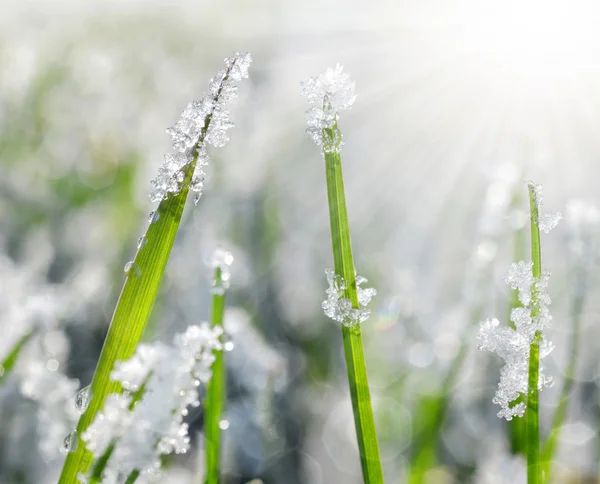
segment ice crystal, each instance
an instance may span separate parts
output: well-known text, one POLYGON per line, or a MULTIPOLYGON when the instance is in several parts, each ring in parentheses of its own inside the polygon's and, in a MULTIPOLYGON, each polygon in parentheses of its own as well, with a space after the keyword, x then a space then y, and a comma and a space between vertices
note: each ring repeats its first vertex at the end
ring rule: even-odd
POLYGON ((345 297, 346 283, 342 277, 338 275, 331 269, 326 269, 326 274, 329 286, 326 291, 327 299, 322 303, 322 307, 326 315, 330 318, 348 327, 356 325, 367 320, 371 312, 365 308, 376 294, 376 290, 372 288, 363 288, 359 285, 368 281, 362 276, 356 276, 356 286, 359 308, 353 308, 351 300, 345 297))
POLYGON ((102 456, 111 443, 117 443, 105 470, 105 480, 126 476, 136 469, 147 479, 158 476, 161 455, 171 453, 185 453, 189 448, 188 425, 182 421, 188 406, 199 406, 198 389, 199 382, 208 383, 212 374, 210 368, 214 360, 213 349, 221 349, 219 338, 223 330, 219 327, 211 328, 208 323, 188 327, 184 333, 175 336, 171 345, 160 343, 140 345, 134 356, 128 361, 119 363, 111 374, 112 379, 120 382, 126 392, 122 395, 109 395, 102 410, 82 435, 87 448, 93 453, 96 459, 102 456), (145 384, 143 397, 132 408, 132 391, 137 390, 145 384))
POLYGON ((206 94, 201 98, 190 102, 182 113, 180 119, 171 127, 166 130, 172 140, 175 153, 167 154, 157 175, 151 182, 152 188, 150 198, 155 202, 165 200, 170 193, 175 194, 180 192, 186 177, 186 168, 190 166, 195 158, 197 159, 189 189, 199 197, 203 187, 205 174, 202 168, 208 164, 208 156, 205 146, 223 147, 228 140, 227 130, 234 126, 229 117, 229 113, 224 104, 237 96, 237 87, 234 83, 248 77, 248 69, 252 60, 250 53, 235 52, 232 56, 225 59, 226 68, 218 72, 211 80, 206 94))
POLYGON ((233 262, 233 255, 228 251, 221 247, 217 247, 210 255, 207 261, 207 265, 212 268, 220 271, 219 277, 215 277, 212 282, 211 294, 223 295, 230 285, 230 267, 233 262))
POLYGON ((321 75, 307 79, 301 83, 302 95, 306 97, 310 103, 316 105, 306 112, 307 132, 316 144, 322 148, 323 152, 338 152, 342 144, 342 136, 337 127, 338 113, 342 110, 350 109, 355 101, 355 83, 351 81, 349 76, 343 71, 343 67, 338 64, 335 69, 329 68, 321 75))
MULTIPOLYGON (((498 416, 510 420, 516 416, 523 416, 526 407, 525 403, 512 404, 522 394, 528 394, 528 372, 530 349, 532 343, 540 344, 540 360, 548 355, 554 347, 545 337, 543 331, 549 326, 551 318, 548 307, 551 301, 547 291, 549 272, 544 271, 537 281, 532 272, 533 263, 521 261, 512 265, 505 278, 506 283, 518 291, 518 295, 523 307, 514 308, 510 315, 515 327, 501 326, 497 319, 489 319, 481 324, 479 336, 479 349, 494 352, 506 362, 501 371, 500 383, 493 402, 501 406, 498 416)), ((540 364, 540 369, 538 387, 550 386, 552 381, 544 375, 540 364)))
POLYGON ((543 186, 532 182, 528 182, 528 185, 532 191, 533 196, 536 206, 537 206, 538 216, 535 222, 540 230, 548 234, 552 229, 556 227, 562 218, 562 214, 559 212, 546 212, 542 213, 543 197, 543 186))

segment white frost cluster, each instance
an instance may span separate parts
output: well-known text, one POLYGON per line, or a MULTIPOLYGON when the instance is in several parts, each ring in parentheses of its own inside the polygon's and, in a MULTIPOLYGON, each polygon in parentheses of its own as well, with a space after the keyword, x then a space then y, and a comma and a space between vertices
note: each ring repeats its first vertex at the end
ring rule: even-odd
POLYGON ((233 83, 248 77, 248 70, 252 60, 250 53, 236 52, 225 60, 226 68, 220 71, 211 79, 207 93, 201 99, 190 102, 175 125, 167 129, 167 133, 171 136, 175 153, 167 154, 158 174, 151 182, 152 188, 150 196, 152 201, 158 202, 166 198, 170 193, 177 194, 181 190, 185 175, 184 170, 193 160, 197 153, 198 158, 190 186, 190 190, 196 193, 197 200, 203 189, 205 173, 202 168, 208 164, 209 158, 206 150, 206 146, 223 147, 228 140, 227 130, 234 126, 229 117, 229 113, 224 104, 237 96, 237 87, 233 83))
POLYGON ((327 298, 322 304, 322 308, 327 316, 347 327, 351 327, 367 320, 370 314, 369 310, 365 309, 370 302, 372 297, 376 295, 376 290, 372 288, 360 288, 361 284, 367 282, 366 278, 359 276, 356 277, 356 283, 357 295, 360 309, 353 308, 350 300, 345 297, 346 283, 342 276, 336 275, 332 268, 325 271, 329 285, 328 289, 326 290, 327 298))
MULTIPOLYGON (((504 360, 499 386, 493 401, 502 408, 498 415, 509 420, 516 416, 523 416, 526 406, 523 402, 511 405, 521 394, 528 394, 528 372, 530 345, 535 342, 539 343, 540 351, 540 360, 548 355, 553 350, 553 345, 545 337, 543 332, 549 325, 552 319, 548 307, 551 301, 547 289, 549 272, 544 271, 538 281, 532 275, 532 263, 521 261, 512 265, 504 280, 513 288, 518 290, 519 299, 523 307, 514 308, 511 313, 511 320, 516 327, 501 326, 496 318, 481 323, 479 338, 479 349, 493 351, 504 360)), ((538 389, 552 385, 552 380, 543 376, 543 369, 540 364, 538 389)))
POLYGON ((231 252, 221 247, 217 247, 210 255, 207 261, 207 265, 213 269, 220 269, 220 279, 214 278, 212 282, 211 292, 212 294, 223 295, 228 288, 229 288, 231 275, 230 267, 234 260, 231 252))
POLYGON ((343 67, 338 64, 335 69, 329 68, 321 75, 307 79, 301 83, 302 95, 306 97, 310 103, 317 105, 306 111, 307 131, 315 143, 322 148, 323 152, 338 152, 342 144, 342 135, 336 128, 332 133, 328 133, 323 130, 331 130, 337 123, 339 111, 350 109, 355 101, 355 84, 343 70, 343 67))
POLYGON ((543 186, 532 182, 528 182, 529 187, 533 190, 534 198, 538 212, 538 219, 536 222, 540 230, 548 234, 552 229, 556 227, 562 218, 562 214, 559 212, 546 212, 542 213, 543 197, 543 186))
POLYGON ((114 394, 108 396, 103 409, 82 435, 83 440, 96 459, 100 458, 112 442, 117 443, 104 471, 103 482, 123 482, 132 471, 139 470, 141 477, 150 480, 159 477, 161 454, 184 453, 189 449, 188 425, 182 421, 188 406, 199 407, 198 388, 201 383, 207 383, 212 376, 211 367, 214 360, 213 349, 221 349, 219 338, 223 332, 221 327, 212 327, 207 323, 188 327, 184 333, 175 335, 172 345, 160 343, 139 345, 135 355, 128 361, 118 363, 111 375, 112 379, 121 383, 126 392, 122 395, 114 394), (143 397, 130 409, 134 392, 144 386, 143 397))

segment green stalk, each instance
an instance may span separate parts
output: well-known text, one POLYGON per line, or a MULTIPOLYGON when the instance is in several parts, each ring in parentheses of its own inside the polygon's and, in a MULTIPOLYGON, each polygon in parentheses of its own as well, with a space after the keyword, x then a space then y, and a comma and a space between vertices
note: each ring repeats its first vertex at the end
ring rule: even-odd
MULTIPOLYGON (((384 483, 369 388, 360 325, 349 327, 342 325, 342 332, 347 371, 364 482, 368 484, 384 483)), ((351 301, 353 308, 359 309, 357 294, 356 280, 344 190, 341 159, 341 154, 337 151, 324 153, 334 264, 335 273, 343 278, 346 284, 345 296, 351 301)), ((331 129, 323 129, 324 139, 336 139, 337 124, 331 129)))
MULTIPOLYGON (((207 393, 204 403, 204 428, 206 451, 206 471, 205 484, 220 484, 220 448, 221 430, 219 424, 222 416, 226 395, 226 374, 223 355, 223 350, 214 350, 215 360, 212 365, 212 376, 208 384, 207 393)), ((212 298, 212 304, 211 325, 223 327, 223 319, 225 303, 225 291, 219 292, 215 291, 212 298)), ((222 286, 222 277, 221 270, 218 266, 215 271, 214 280, 217 287, 222 286)))
MULTIPOLYGON (((86 449, 80 437, 103 407, 107 395, 123 391, 119 384, 111 380, 110 375, 116 361, 129 359, 134 353, 137 345, 140 340, 155 300, 178 229, 188 193, 190 184, 197 160, 197 152, 192 161, 184 170, 184 178, 180 192, 161 201, 156 212, 158 218, 150 224, 145 236, 147 243, 139 248, 129 271, 112 319, 91 384, 92 399, 87 409, 80 418, 76 429, 79 442, 75 451, 68 454, 58 484, 75 484, 79 473, 86 474, 93 460, 92 454, 86 449)), ((212 116, 208 114, 197 145, 203 144, 212 116)), ((220 88, 214 99, 220 98, 220 88)), ((231 65, 225 76, 224 81, 229 75, 231 65)))
POLYGON ((14 366, 19 355, 23 348, 30 339, 35 334, 36 330, 32 329, 22 336, 15 344, 12 349, 6 357, 0 364, 0 383, 1 385, 10 373, 14 366))
MULTIPOLYGON (((579 334, 581 323, 581 317, 586 295, 582 293, 576 295, 573 300, 571 313, 572 321, 572 333, 570 341, 570 345, 569 360, 560 394, 559 401, 552 423, 550 434, 542 446, 541 457, 545 481, 550 483, 551 467, 551 462, 556 450, 559 435, 565 420, 568 406, 568 398, 573 385, 578 352, 579 352, 579 334)), ((583 270, 577 275, 582 278, 584 277, 583 270)))
MULTIPOLYGON (((509 437, 511 450, 512 454, 519 454, 526 455, 526 423, 524 418, 513 418, 511 421, 507 422, 509 427, 509 437)), ((526 233, 525 228, 519 228, 515 233, 515 237, 513 251, 514 252, 513 259, 515 261, 525 260, 526 233)), ((507 324, 515 330, 515 324, 510 319, 512 310, 521 305, 518 296, 518 289, 511 290, 507 319, 507 324)), ((514 406, 523 402, 526 403, 526 394, 521 394, 514 402, 514 406)), ((518 195, 515 194, 514 207, 518 206, 520 201, 518 195)))
MULTIPOLYGON (((540 463, 539 405, 539 392, 538 388, 539 374, 539 342, 541 336, 538 331, 530 347, 528 390, 526 414, 527 436, 526 440, 527 450, 527 469, 528 484, 542 484, 542 469, 540 463)), ((532 319, 539 315, 539 303, 535 284, 541 279, 541 257, 540 234, 538 225, 539 215, 538 206, 534 190, 533 184, 529 184, 529 193, 531 224, 531 246, 533 267, 532 272, 535 281, 532 291, 532 319)))

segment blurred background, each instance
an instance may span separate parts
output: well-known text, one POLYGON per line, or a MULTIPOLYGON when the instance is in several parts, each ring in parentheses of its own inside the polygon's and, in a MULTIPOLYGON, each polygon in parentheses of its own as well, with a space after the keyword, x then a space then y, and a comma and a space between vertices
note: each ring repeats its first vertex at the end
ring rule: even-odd
MULTIPOLYGON (((502 363, 495 355, 476 350, 478 321, 494 316, 506 322, 514 296, 502 280, 510 262, 528 256, 526 179, 545 185, 547 209, 563 212, 566 221, 542 240, 545 266, 551 270, 554 351, 544 362, 557 385, 540 393, 542 434, 546 436, 556 407, 574 335, 580 339, 574 384, 554 466, 555 482, 598 482, 599 370, 597 223, 596 211, 568 203, 574 198, 600 205, 600 64, 599 4, 591 1, 478 0, 268 1, 0 1, 0 360, 4 360, 30 327, 42 323, 47 330, 24 347, 12 374, 0 382, 0 483, 55 483, 64 458, 58 451, 77 418, 62 390, 88 385, 124 278, 123 266, 134 255, 150 209, 149 184, 171 143, 165 132, 189 101, 202 95, 212 75, 233 50, 251 51, 255 60, 231 112, 236 125, 226 148, 212 151, 205 193, 197 207, 187 207, 145 340, 164 339, 208 318, 210 275, 204 260, 218 243, 232 251, 234 258, 226 324, 236 346, 227 356, 228 384, 224 461, 226 483, 244 483, 257 478, 268 484, 362 483, 339 328, 320 309, 326 287, 324 270, 332 265, 323 161, 305 131, 300 81, 340 62, 356 81, 357 102, 342 118, 344 171, 356 267, 378 291, 363 331, 386 482, 464 483, 525 483, 524 462, 511 445, 510 429, 492 402, 502 363)), ((189 413, 194 451, 169 461, 163 482, 199 482, 203 464, 201 411, 189 413)))

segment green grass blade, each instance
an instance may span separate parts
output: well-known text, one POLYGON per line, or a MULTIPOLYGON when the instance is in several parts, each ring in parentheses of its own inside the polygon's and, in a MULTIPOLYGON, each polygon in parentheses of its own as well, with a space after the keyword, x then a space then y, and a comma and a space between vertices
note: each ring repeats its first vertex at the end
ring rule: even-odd
MULTIPOLYGON (((522 418, 514 418, 508 422, 509 437, 511 452, 513 454, 520 454, 526 457, 526 421, 522 418)), ((513 260, 516 261, 525 260, 526 240, 526 227, 516 229, 513 251, 514 251, 513 260)), ((521 306, 518 296, 518 289, 513 289, 510 294, 510 298, 507 317, 507 325, 515 329, 515 324, 511 320, 511 314, 513 309, 521 306)), ((514 406, 522 402, 526 403, 526 395, 522 394, 514 402, 514 406)), ((514 206, 518 206, 519 200, 517 196, 515 196, 514 206)))
MULTIPOLYGON (((131 267, 127 272, 127 277, 114 313, 91 384, 92 398, 88 407, 78 422, 77 429, 78 444, 75 451, 68 454, 58 484, 71 484, 77 482, 77 474, 87 472, 92 462, 92 455, 86 448, 80 437, 93 420, 99 410, 103 408, 104 402, 108 394, 121 391, 120 385, 109 378, 116 361, 129 359, 133 355, 144 330, 158 291, 177 232, 198 158, 197 148, 203 145, 212 119, 212 113, 207 115, 198 141, 193 159, 182 171, 184 175, 180 191, 176 194, 171 193, 167 198, 161 201, 145 235, 146 243, 140 245, 131 267)), ((235 64, 235 59, 228 67, 217 91, 214 95, 214 100, 219 101, 224 86, 235 64)))
MULTIPOLYGON (((528 484, 542 484, 542 471, 540 460, 539 406, 539 392, 538 388, 539 372, 539 333, 536 333, 536 339, 530 346, 528 389, 526 416, 527 468, 528 484)), ((531 221, 531 252, 533 265, 532 274, 537 282, 541 277, 541 256, 540 233, 538 225, 539 217, 537 202, 533 184, 529 184, 529 194, 531 221)), ((532 290, 532 299, 533 303, 532 318, 539 314, 539 303, 535 302, 538 297, 534 286, 532 290)))
POLYGON ((10 373, 14 366, 19 355, 23 348, 35 333, 35 330, 31 330, 21 337, 13 347, 9 353, 5 358, 0 364, 0 383, 1 385, 10 373))
MULTIPOLYGON (((369 388, 360 325, 351 327, 342 326, 342 331, 345 357, 359 450, 364 481, 367 484, 384 483, 369 388)), ((343 277, 346 282, 346 297, 351 301, 354 308, 359 308, 356 285, 356 279, 351 244, 342 173, 341 156, 339 152, 324 152, 326 177, 335 273, 343 277)), ((338 130, 336 125, 331 129, 326 129, 324 135, 334 139, 334 130, 338 130)))
MULTIPOLYGON (((222 416, 226 395, 226 374, 223 354, 223 350, 214 350, 215 360, 212 365, 212 376, 208 385, 204 406, 204 428, 206 451, 206 473, 205 484, 218 484, 220 480, 220 450, 221 430, 219 424, 222 416)), ((212 307, 211 322, 212 326, 223 326, 223 319, 225 303, 225 292, 221 293, 214 292, 212 299, 212 307)), ((217 286, 221 286, 221 268, 216 268, 215 273, 215 282, 217 286)))
POLYGON ((80 419, 77 428, 79 442, 76 450, 67 456, 59 482, 63 484, 75 483, 78 472, 86 472, 91 463, 92 457, 79 437, 94 419, 97 412, 103 408, 105 398, 108 394, 120 391, 120 385, 110 379, 110 374, 117 360, 128 360, 134 353, 137 345, 140 340, 159 288, 160 284, 178 229, 188 192, 191 178, 196 162, 195 158, 186 171, 186 178, 181 191, 176 195, 162 201, 157 210, 158 220, 150 224, 145 236, 148 241, 137 252, 118 301, 91 385, 92 398, 87 409, 80 419))

